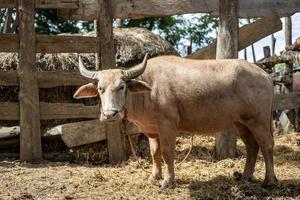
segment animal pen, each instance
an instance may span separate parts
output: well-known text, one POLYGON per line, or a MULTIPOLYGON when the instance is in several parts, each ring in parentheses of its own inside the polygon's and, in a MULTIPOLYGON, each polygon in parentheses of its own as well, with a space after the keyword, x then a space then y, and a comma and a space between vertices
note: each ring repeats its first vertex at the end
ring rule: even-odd
MULTIPOLYGON (((220 16, 220 29, 217 44, 211 48, 214 55, 217 51, 217 58, 236 58, 238 49, 242 47, 238 45, 238 18, 264 17, 276 14, 280 16, 288 16, 300 10, 300 4, 298 0, 283 1, 275 0, 236 0, 232 1, 226 0, 181 1, 177 0, 160 1, 134 0, 129 1, 117 0, 33 0, 29 1, 23 0, 0 0, 0 8, 16 8, 19 24, 18 34, 0 34, 0 52, 19 52, 19 65, 17 71, 0 71, 0 86, 20 86, 19 103, 13 103, 1 102, 0 107, 0 120, 19 120, 21 129, 20 144, 20 160, 32 162, 40 160, 42 156, 40 125, 40 120, 82 118, 93 119, 98 117, 98 106, 86 106, 82 104, 50 103, 39 101, 39 88, 49 88, 67 85, 81 85, 91 81, 82 77, 76 72, 51 71, 43 72, 37 71, 35 67, 36 53, 65 53, 69 52, 82 53, 96 53, 96 67, 100 68, 115 67, 115 51, 113 39, 112 24, 113 18, 137 18, 202 12, 220 16), (65 19, 80 20, 97 20, 96 37, 36 35, 34 25, 35 9, 57 9, 59 15, 65 19)), ((124 133, 122 122, 111 124, 106 124, 106 131, 110 161, 115 163, 125 159, 124 133)), ((300 105, 300 93, 291 93, 286 95, 277 95, 275 101, 276 108, 294 108, 300 105)), ((272 33, 264 31, 259 37, 272 33)), ((251 44, 242 41, 244 48, 251 44)), ((278 27, 276 23, 273 27, 278 27)), ((229 145, 225 143, 219 145, 229 145)))

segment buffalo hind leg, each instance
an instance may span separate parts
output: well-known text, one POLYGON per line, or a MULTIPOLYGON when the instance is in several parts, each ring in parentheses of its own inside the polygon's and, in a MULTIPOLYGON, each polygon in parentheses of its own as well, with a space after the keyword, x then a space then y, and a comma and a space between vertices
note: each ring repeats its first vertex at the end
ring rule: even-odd
POLYGON ((148 138, 149 140, 150 150, 153 163, 152 170, 152 175, 150 176, 150 180, 156 181, 154 180, 160 180, 162 177, 161 157, 161 153, 160 149, 159 138, 148 138))
POLYGON ((261 149, 265 162, 266 173, 265 178, 263 185, 269 187, 269 186, 273 186, 277 184, 277 179, 274 170, 273 152, 274 144, 273 136, 270 128, 266 128, 262 125, 255 125, 251 127, 250 126, 248 127, 252 133, 258 144, 261 149))
POLYGON ((172 186, 174 183, 175 176, 174 171, 174 158, 175 154, 176 132, 174 129, 175 126, 173 126, 168 123, 163 123, 165 124, 160 126, 160 132, 159 136, 161 151, 162 157, 166 165, 166 167, 163 180, 161 184, 161 189, 172 186))
POLYGON ((241 139, 244 143, 246 147, 247 155, 246 159, 246 163, 242 178, 247 181, 252 181, 253 179, 253 175, 256 162, 258 154, 259 148, 259 147, 255 139, 252 134, 247 127, 241 124, 237 123, 236 124, 237 129, 238 127, 240 137, 241 139))

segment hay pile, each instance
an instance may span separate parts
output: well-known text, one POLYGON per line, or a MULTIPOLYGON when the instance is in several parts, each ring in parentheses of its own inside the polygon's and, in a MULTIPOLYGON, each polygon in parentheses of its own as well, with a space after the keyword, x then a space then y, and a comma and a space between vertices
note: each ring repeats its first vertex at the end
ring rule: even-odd
MULTIPOLYGON (((124 67, 130 67, 141 62, 145 54, 148 53, 152 57, 160 55, 174 55, 178 53, 175 50, 169 43, 150 31, 140 28, 123 28, 121 29, 114 29, 114 41, 116 45, 117 52, 116 53, 116 58, 117 66, 124 67)), ((74 53, 63 53, 59 54, 37 54, 37 70, 43 71, 60 70, 70 71, 74 70, 78 70, 78 54, 74 53)), ((72 97, 77 87, 73 86, 64 86, 48 89, 40 89, 40 101, 46 102, 69 103, 83 103, 91 105, 96 104, 98 100, 74 100, 72 97)), ((0 53, 0 71, 16 70, 18 65, 18 55, 15 53, 0 53)), ((0 86, 0 102, 18 102, 18 87, 6 87, 0 86)), ((79 120, 53 120, 42 123, 43 127, 52 127, 62 123, 78 121, 79 120)), ((91 70, 94 66, 95 58, 94 54, 83 54, 84 59, 91 70)), ((0 126, 8 126, 17 125, 19 122, 5 121, 0 121, 0 126)), ((91 36, 95 33, 88 33, 87 36, 91 36)))
MULTIPOLYGON (((114 42, 117 50, 116 53, 116 60, 117 66, 122 67, 130 67, 141 62, 146 52, 152 57, 163 55, 179 55, 176 51, 169 43, 153 33, 152 32, 142 28, 114 28, 114 42)), ((37 54, 37 69, 41 71, 62 70, 70 71, 78 69, 78 53, 61 53, 59 54, 37 54)), ((0 70, 6 71, 9 70, 16 70, 18 63, 18 55, 15 53, 0 53, 0 70)), ((82 54, 86 58, 85 60, 89 66, 94 66, 95 60, 94 54, 82 54)), ((91 33, 84 34, 84 36, 95 36, 94 32, 89 32, 91 33)))

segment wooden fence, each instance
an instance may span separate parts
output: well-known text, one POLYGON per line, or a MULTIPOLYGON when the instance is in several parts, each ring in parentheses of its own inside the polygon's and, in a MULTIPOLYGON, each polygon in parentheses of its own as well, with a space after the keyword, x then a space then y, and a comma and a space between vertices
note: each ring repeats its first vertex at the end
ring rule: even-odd
MULTIPOLYGON (((113 0, 0 0, 0 8, 16 8, 19 24, 19 29, 18 34, 0 34, 0 52, 19 52, 19 65, 17 71, 6 71, 0 72, 0 85, 5 86, 20 86, 19 99, 19 103, 0 103, 0 120, 19 120, 21 129, 20 148, 20 159, 23 161, 31 161, 40 160, 42 156, 40 125, 40 120, 51 119, 80 118, 97 118, 98 114, 98 110, 97 106, 87 106, 80 104, 72 104, 39 102, 39 88, 48 88, 66 85, 81 85, 86 83, 90 80, 82 77, 77 72, 62 72, 58 71, 38 72, 35 67, 36 63, 36 53, 62 53, 66 52, 87 53, 97 53, 97 60, 100 61, 102 66, 115 66, 115 50, 112 35, 112 21, 113 17, 124 18, 138 18, 148 16, 181 14, 185 13, 200 12, 207 12, 218 13, 218 4, 216 0, 192 1, 180 1, 176 0, 160 1, 133 0, 129 1, 113 0), (36 35, 34 25, 35 8, 44 9, 54 8, 59 10, 62 16, 70 19, 97 20, 97 37, 36 35)), ((274 0, 254 1, 244 0, 240 0, 240 16, 248 17, 268 15, 269 12, 276 10, 278 14, 287 15, 299 10, 298 0, 289 1, 289 6, 284 3, 279 4, 273 9, 269 9, 274 5, 274 0), (252 1, 253 7, 249 6, 252 1)), ((110 124, 106 126, 106 132, 108 144, 110 160, 112 162, 118 162, 124 158, 124 138, 121 122, 114 124, 110 124)), ((280 108, 289 107, 298 107, 300 94, 289 94, 289 97, 280 95, 275 98, 275 105, 280 108)))
MULTIPOLYGON (((48 71, 38 72, 35 67, 36 61, 36 53, 62 53, 66 52, 87 53, 96 53, 104 66, 115 67, 115 58, 112 34, 112 17, 110 14, 110 5, 109 1, 99 0, 99 4, 103 8, 103 12, 99 13, 97 20, 99 29, 97 37, 36 35, 34 25, 35 8, 39 8, 74 9, 78 8, 78 0, 3 0, 0 3, 0 8, 16 8, 19 24, 19 29, 18 34, 0 34, 0 52, 19 52, 19 65, 17 71, 4 71, 0 72, 0 85, 5 86, 20 86, 19 99, 19 103, 0 103, 0 120, 19 120, 21 129, 20 148, 20 159, 23 161, 34 161, 42 159, 40 124, 40 120, 76 118, 98 118, 98 106, 86 106, 82 104, 62 103, 55 103, 39 102, 39 88, 50 88, 58 86, 75 85, 87 84, 89 80, 81 76, 76 72, 48 71)), ((118 162, 124 158, 124 143, 122 131, 119 123, 112 126, 107 126, 107 135, 110 159, 111 162, 118 162)))

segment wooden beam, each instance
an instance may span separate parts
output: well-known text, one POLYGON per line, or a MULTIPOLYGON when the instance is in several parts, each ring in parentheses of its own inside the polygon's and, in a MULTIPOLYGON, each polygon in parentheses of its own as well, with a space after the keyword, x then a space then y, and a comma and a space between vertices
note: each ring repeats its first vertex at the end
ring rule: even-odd
MULTIPOLYGON (((99 114, 99 106, 86 106, 82 104, 70 103, 49 103, 41 102, 40 104, 41 120, 60 119, 80 119, 78 118, 87 119, 94 119, 98 118, 99 114)), ((279 109, 283 109, 300 108, 300 92, 295 92, 293 93, 283 94, 279 94, 275 95, 274 99, 273 108, 274 110, 279 109)), ((0 102, 0 120, 20 120, 20 114, 19 116, 20 110, 19 103, 14 103, 0 102)))
MULTIPOLYGON (((45 8, 49 9, 54 8, 61 9, 65 8, 72 9, 76 9, 78 8, 79 0, 36 0, 35 3, 35 7, 45 9, 45 8)), ((0 8, 15 8, 17 4, 17 0, 0 0, 0 8)))
MULTIPOLYGON (((37 76, 39 88, 51 88, 59 86, 78 86, 86 84, 90 82, 93 82, 93 80, 84 77, 80 75, 80 73, 76 71, 61 71, 57 70, 59 71, 39 71, 37 72, 37 76)), ((17 73, 17 71, 0 71, 0 85, 3 86, 17 86, 19 85, 19 81, 17 73)))
MULTIPOLYGON (((241 50, 269 35, 282 29, 282 24, 280 18, 277 16, 272 16, 270 17, 265 17, 254 22, 250 24, 248 24, 240 28, 239 33, 239 43, 238 50, 241 50)), ((216 42, 213 42, 213 43, 187 56, 188 58, 197 59, 215 59, 216 53, 216 42)))
MULTIPOLYGON (((97 59, 100 61, 102 69, 112 68, 116 68, 115 57, 115 49, 113 37, 113 31, 112 24, 113 20, 112 9, 113 2, 110 0, 98 0, 99 10, 97 21, 97 29, 96 31, 100 46, 99 52, 96 56, 101 56, 97 59)), ((125 143, 125 131, 126 133, 124 122, 120 121, 106 123, 106 134, 108 145, 109 155, 109 159, 110 163, 118 163, 122 161, 126 158, 125 143)))
POLYGON ((28 1, 24 0, 18 0, 18 10, 17 8, 19 19, 19 63, 17 71, 18 73, 20 84, 19 98, 20 106, 20 127, 21 131, 20 140, 20 160, 22 161, 33 162, 40 161, 42 158, 41 135, 40 130, 40 121, 39 98, 39 90, 36 77, 36 66, 35 38, 36 40, 34 24, 35 8, 35 0, 28 1))
POLYGON ((290 109, 299 108, 300 106, 300 92, 292 92, 294 93, 280 94, 275 95, 275 96, 273 104, 273 110, 281 109, 279 110, 290 109))
MULTIPOLYGON (((144 0, 111 0, 113 18, 127 19, 130 18, 140 18, 158 16, 165 16, 178 15, 190 13, 209 13, 215 16, 219 15, 219 0, 203 0, 199 1, 181 0, 150 0, 152 1, 144 0)), ((280 16, 288 16, 300 11, 300 4, 299 0, 291 0, 287 1, 277 0, 240 0, 239 13, 239 17, 244 18, 249 18, 267 16, 276 14, 280 16)), ((79 0, 79 8, 75 10, 60 10, 59 12, 62 17, 66 19, 83 20, 91 20, 97 19, 99 9, 101 9, 98 0, 79 0)))
MULTIPOLYGON (((41 35, 36 35, 36 53, 68 53, 72 52, 81 53, 93 53, 98 51, 98 41, 96 37, 79 36, 73 35, 75 36, 67 36, 61 35, 57 36, 41 35)), ((17 52, 19 48, 19 40, 18 35, 14 34, 0 34, 0 52, 17 52)))
MULTIPOLYGON (((41 102, 40 105, 40 109, 39 107, 41 113, 40 117, 42 120, 59 119, 77 119, 81 118, 92 119, 98 118, 99 112, 99 106, 86 106, 82 104, 68 103, 49 103, 41 102)), ((19 103, 2 103, 4 102, 0 103, 0 120, 20 120, 20 108, 19 103)))
MULTIPOLYGON (((238 26, 239 20, 238 16, 239 0, 220 0, 220 18, 218 35, 217 42, 216 59, 230 59, 238 57, 238 42, 239 30, 238 26)), ((232 158, 236 157, 237 153, 236 146, 237 137, 236 134, 236 130, 230 127, 223 132, 216 134, 216 140, 215 144, 216 154, 217 159, 222 160, 220 159, 232 158)))
POLYGON ((47 103, 41 102, 40 104, 41 114, 41 118, 42 120, 55 119, 69 119, 88 118, 98 118, 99 112, 99 106, 86 106, 82 104, 59 103, 47 103))

